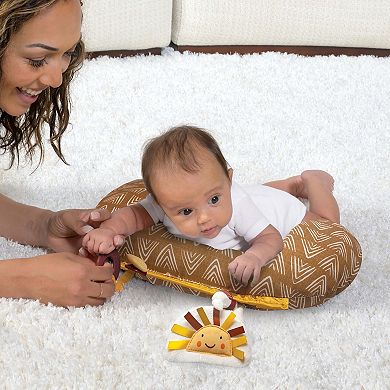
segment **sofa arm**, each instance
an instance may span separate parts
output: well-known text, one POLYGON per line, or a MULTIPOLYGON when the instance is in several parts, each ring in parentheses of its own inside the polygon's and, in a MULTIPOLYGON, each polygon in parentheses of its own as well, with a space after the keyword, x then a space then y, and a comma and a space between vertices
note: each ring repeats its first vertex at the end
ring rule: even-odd
POLYGON ((390 4, 389 0, 242 0, 174 0, 173 11, 172 42, 179 46, 253 45, 323 46, 356 47, 390 49, 390 4))
POLYGON ((87 52, 99 51, 122 50, 138 50, 168 46, 171 40, 172 0, 139 0, 135 1, 123 0, 83 0, 83 21, 82 32, 87 52))

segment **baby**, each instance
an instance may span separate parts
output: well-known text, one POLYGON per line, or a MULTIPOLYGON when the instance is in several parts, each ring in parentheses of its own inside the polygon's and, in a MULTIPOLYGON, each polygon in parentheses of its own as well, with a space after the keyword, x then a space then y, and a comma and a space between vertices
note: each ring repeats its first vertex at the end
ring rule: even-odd
POLYGON ((237 249, 245 252, 230 262, 228 267, 230 274, 245 286, 250 280, 253 285, 259 281, 261 268, 281 251, 283 247, 282 237, 286 236, 293 227, 305 220, 327 219, 339 223, 339 212, 337 203, 332 194, 333 186, 333 178, 324 171, 304 171, 301 175, 261 185, 241 186, 232 180, 233 171, 228 165, 215 139, 205 130, 190 126, 182 126, 171 129, 146 143, 142 160, 142 174, 145 185, 150 194, 140 202, 115 211, 110 219, 85 235, 82 246, 90 252, 103 254, 111 252, 119 243, 113 239, 118 235, 129 235, 158 223, 162 222, 172 234, 220 249, 237 249), (297 197, 307 198, 309 202, 309 211, 305 206, 297 197))

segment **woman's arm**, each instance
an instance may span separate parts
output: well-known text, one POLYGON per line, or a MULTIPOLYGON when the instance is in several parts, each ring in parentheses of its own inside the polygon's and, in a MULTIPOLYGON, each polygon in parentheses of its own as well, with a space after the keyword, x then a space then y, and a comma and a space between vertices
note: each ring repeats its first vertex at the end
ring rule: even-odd
POLYGON ((0 235, 21 243, 50 248, 61 253, 56 253, 39 256, 33 258, 0 260, 0 297, 37 299, 43 303, 51 303, 62 306, 72 306, 99 305, 114 294, 114 285, 112 280, 113 268, 108 263, 101 267, 97 266, 90 259, 75 255, 80 247, 82 236, 88 231, 110 217, 110 213, 106 210, 67 210, 56 212, 22 204, 14 201, 5 196, 0 194, 0 235))
POLYGON ((28 244, 36 246, 48 246, 47 233, 48 221, 53 212, 35 207, 26 205, 16 202, 9 198, 1 194, 0 195, 0 235, 7 238, 24 244, 28 244))
POLYGON ((111 214, 108 210, 98 209, 75 209, 63 210, 55 212, 48 210, 16 202, 0 193, 0 236, 2 236, 20 243, 49 248, 57 252, 66 251, 76 253, 80 247, 83 236, 89 231, 97 227, 104 221, 110 218, 111 214))
POLYGON ((115 293, 115 288, 112 280, 113 268, 108 263, 103 266, 96 266, 93 261, 70 253, 63 252, 44 255, 33 258, 5 260, 0 260, 0 297, 36 299, 45 304, 50 303, 60 306, 71 306, 82 307, 87 305, 96 306, 102 304, 115 293))

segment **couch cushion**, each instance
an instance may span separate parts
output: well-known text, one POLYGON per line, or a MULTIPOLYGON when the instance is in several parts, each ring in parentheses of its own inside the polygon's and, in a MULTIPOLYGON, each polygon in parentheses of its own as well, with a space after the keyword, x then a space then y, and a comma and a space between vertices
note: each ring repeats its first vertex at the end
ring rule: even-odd
POLYGON ((83 21, 82 32, 87 51, 132 50, 145 49, 168 46, 171 40, 171 32, 172 0, 144 0, 140 1, 118 0, 83 0, 83 21))
POLYGON ((390 2, 386 0, 277 0, 245 0, 241 1, 233 0, 174 0, 172 32, 172 40, 175 44, 183 46, 209 45, 272 45, 362 47, 371 48, 390 48, 390 2))

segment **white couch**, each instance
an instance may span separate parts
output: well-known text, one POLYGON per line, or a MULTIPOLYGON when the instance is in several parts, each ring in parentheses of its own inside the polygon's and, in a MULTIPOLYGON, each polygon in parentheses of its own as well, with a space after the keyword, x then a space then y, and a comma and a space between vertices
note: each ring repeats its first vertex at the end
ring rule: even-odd
POLYGON ((153 48, 160 48, 168 46, 171 40, 172 0, 83 0, 83 37, 87 51, 138 50, 153 48))
POLYGON ((165 47, 172 43, 179 46, 240 46, 245 45, 260 46, 264 45, 283 46, 326 46, 352 48, 367 48, 390 49, 390 0, 130 0, 84 0, 84 11, 83 34, 87 51, 136 50, 165 47))

